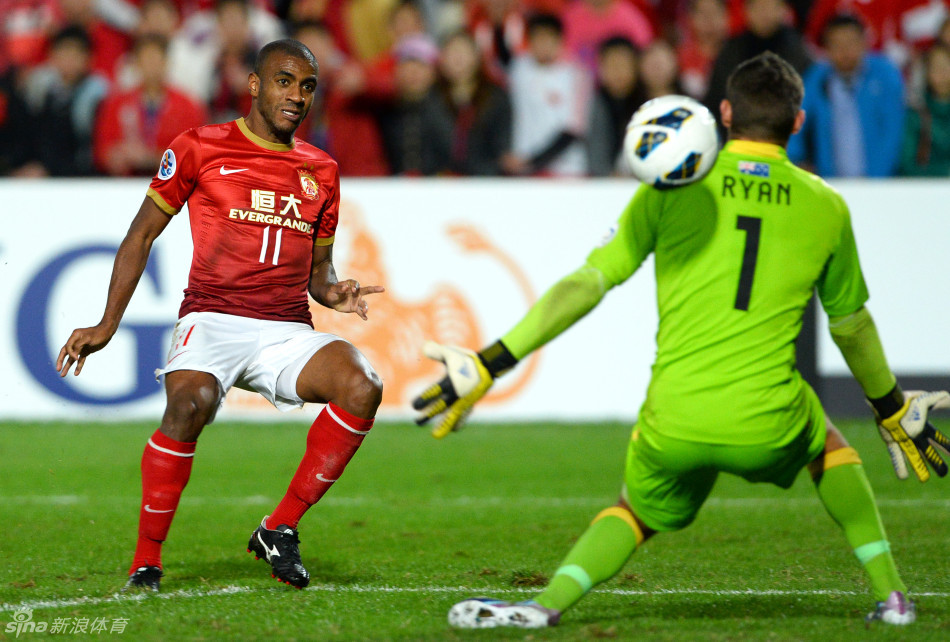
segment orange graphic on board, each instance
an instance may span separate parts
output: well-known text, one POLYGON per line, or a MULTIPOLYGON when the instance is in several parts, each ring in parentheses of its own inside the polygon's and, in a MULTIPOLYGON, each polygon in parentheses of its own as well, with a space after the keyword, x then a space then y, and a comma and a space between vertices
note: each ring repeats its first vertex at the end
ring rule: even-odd
MULTIPOLYGON (((336 264, 336 271, 343 278, 354 278, 362 283, 386 286, 387 292, 370 297, 370 321, 363 322, 352 315, 342 315, 311 302, 314 324, 317 330, 339 335, 352 343, 365 355, 384 381, 384 393, 381 408, 406 410, 413 395, 442 374, 441 366, 421 356, 421 346, 427 338, 442 343, 477 348, 486 343, 472 304, 461 289, 446 283, 436 284, 425 300, 404 301, 391 289, 386 266, 382 263, 378 241, 366 225, 359 207, 345 199, 341 204, 341 224, 346 238, 351 239, 345 261, 336 264)), ((510 256, 494 245, 475 227, 463 224, 447 226, 447 239, 465 253, 485 255, 498 262, 514 281, 529 306, 536 297, 529 281, 521 268, 510 256)), ((516 371, 504 387, 496 387, 481 403, 497 403, 514 397, 522 391, 539 366, 536 353, 516 371)), ((252 410, 269 407, 268 402, 258 395, 233 388, 228 397, 228 407, 252 410)))

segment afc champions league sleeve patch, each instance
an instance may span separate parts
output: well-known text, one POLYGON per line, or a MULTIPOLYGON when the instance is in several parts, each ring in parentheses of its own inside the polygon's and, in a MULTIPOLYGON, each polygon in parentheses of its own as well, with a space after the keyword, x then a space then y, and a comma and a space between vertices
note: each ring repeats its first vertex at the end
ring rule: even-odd
POLYGON ((316 200, 319 192, 318 184, 314 176, 309 172, 302 170, 298 170, 302 192, 304 196, 310 200, 316 200))
POLYGON ((160 180, 166 180, 172 177, 175 173, 177 167, 175 154, 172 149, 167 149, 163 154, 157 176, 160 180))

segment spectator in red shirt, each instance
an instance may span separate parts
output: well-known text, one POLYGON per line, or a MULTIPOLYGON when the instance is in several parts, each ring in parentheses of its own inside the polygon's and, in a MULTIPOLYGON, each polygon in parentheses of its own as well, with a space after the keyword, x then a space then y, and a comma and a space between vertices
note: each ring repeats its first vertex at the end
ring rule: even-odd
POLYGON ((706 93, 713 64, 729 34, 729 16, 726 0, 689 0, 684 38, 678 45, 677 50, 682 83, 687 94, 701 101, 706 93))
POLYGON ((102 104, 97 118, 94 145, 95 162, 99 170, 113 176, 152 175, 164 151, 176 136, 187 129, 207 124, 208 116, 205 106, 166 84, 167 41, 158 35, 140 37, 133 48, 133 61, 142 83, 133 89, 109 95, 102 104))
POLYGON ((369 177, 387 176, 389 172, 377 119, 381 103, 362 94, 365 78, 364 68, 339 49, 334 37, 327 25, 317 22, 299 24, 294 28, 293 37, 307 46, 314 54, 320 65, 320 75, 317 87, 319 95, 309 115, 297 130, 297 136, 325 150, 337 161, 341 175, 369 177), (355 85, 345 84, 355 76, 355 85))
POLYGON ((389 49, 368 62, 362 63, 355 59, 340 70, 339 89, 349 96, 363 95, 374 100, 388 101, 392 99, 396 93, 395 74, 398 58, 396 51, 401 42, 412 37, 427 36, 425 21, 420 8, 413 0, 405 0, 394 7, 390 16, 388 31, 392 45, 389 49))
POLYGON ((35 66, 43 62, 46 56, 49 38, 57 23, 58 7, 56 0, 0 0, 0 67, 5 60, 6 65, 23 68, 35 66))

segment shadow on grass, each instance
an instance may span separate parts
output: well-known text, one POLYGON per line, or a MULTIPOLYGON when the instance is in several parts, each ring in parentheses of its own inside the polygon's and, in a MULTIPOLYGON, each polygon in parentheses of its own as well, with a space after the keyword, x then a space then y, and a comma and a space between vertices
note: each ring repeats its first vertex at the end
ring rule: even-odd
MULTIPOLYGON (((187 568, 183 566, 173 565, 166 568, 166 579, 187 584, 194 582, 216 586, 234 584, 255 584, 266 579, 268 586, 271 582, 279 586, 275 579, 271 577, 271 567, 264 559, 256 560, 252 554, 245 553, 241 556, 188 564, 187 568)), ((370 573, 358 575, 342 571, 338 564, 324 560, 303 558, 303 562, 311 575, 311 585, 318 584, 349 585, 373 583, 379 580, 378 575, 370 573)))

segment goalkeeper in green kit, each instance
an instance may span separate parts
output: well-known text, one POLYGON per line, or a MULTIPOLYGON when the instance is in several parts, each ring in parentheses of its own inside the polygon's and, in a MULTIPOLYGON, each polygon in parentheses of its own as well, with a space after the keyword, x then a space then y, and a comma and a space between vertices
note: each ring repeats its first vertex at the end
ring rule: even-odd
POLYGON ((846 204, 835 189, 789 162, 783 146, 804 121, 802 80, 789 64, 769 51, 739 65, 730 78, 720 114, 730 136, 712 171, 699 182, 668 191, 641 185, 621 215, 610 237, 590 253, 584 265, 555 284, 505 336, 479 353, 427 342, 424 354, 445 364, 447 375, 414 400, 422 422, 443 414, 433 432, 438 438, 457 428, 498 376, 575 323, 598 304, 608 290, 629 278, 650 253, 654 253, 659 317, 656 358, 647 395, 629 444, 623 488, 619 502, 598 514, 559 567, 547 587, 531 601, 515 603, 483 598, 460 601, 448 614, 454 627, 548 627, 594 586, 616 575, 638 546, 656 533, 679 530, 692 523, 721 471, 788 489, 803 467, 809 470, 820 498, 868 574, 876 604, 868 619, 899 625, 915 621, 915 608, 899 575, 859 455, 827 419, 817 397, 795 368, 795 345, 806 305, 815 289, 830 320, 830 332, 871 405, 898 477, 908 478, 908 466, 922 482, 929 478, 928 464, 941 477, 948 469, 935 447, 949 448, 950 441, 927 422, 928 410, 950 398, 947 392, 904 395, 889 367, 874 323, 864 304, 868 300, 846 204))

